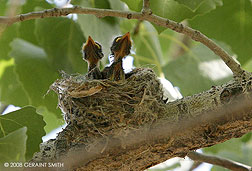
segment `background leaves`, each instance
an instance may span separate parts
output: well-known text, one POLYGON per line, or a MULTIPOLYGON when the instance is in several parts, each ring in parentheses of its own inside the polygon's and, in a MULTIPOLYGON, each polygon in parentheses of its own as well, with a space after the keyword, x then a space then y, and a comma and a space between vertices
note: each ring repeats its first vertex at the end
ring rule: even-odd
POLYGON ((87 66, 86 63, 82 61, 81 47, 85 39, 83 35, 79 25, 74 21, 70 19, 66 18, 49 18, 44 20, 36 20, 35 25, 35 34, 39 43, 40 47, 44 49, 50 64, 50 67, 55 71, 62 70, 63 67, 66 72, 77 72, 82 73, 88 71, 86 70, 87 66))
MULTIPOLYGON (((36 113, 35 108, 31 107, 25 107, 21 109, 2 116, 0 116, 0 138, 5 137, 10 134, 12 138, 13 133, 12 135, 11 133, 21 128, 26 127, 27 129, 27 133, 26 133, 27 137, 26 148, 25 156, 26 160, 30 159, 33 155, 33 153, 39 150, 39 145, 42 141, 41 137, 45 135, 45 133, 44 129, 45 123, 42 116, 36 113)), ((5 138, 5 142, 8 141, 8 143, 12 144, 12 139, 7 138, 6 140, 5 138)), ((19 130, 23 133, 26 132, 26 129, 24 130, 19 130)), ((24 140, 25 136, 24 138, 20 140, 24 140)))
POLYGON ((250 0, 243 0, 239 1, 233 0, 223 0, 223 6, 218 8, 215 10, 203 16, 199 16, 190 22, 190 25, 194 28, 200 30, 205 34, 211 38, 224 42, 231 46, 233 51, 238 55, 238 59, 243 65, 251 59, 252 48, 251 50, 250 46, 252 42, 251 36, 252 38, 252 31, 251 33, 252 26, 252 22, 251 18, 252 14, 252 6, 250 0))
MULTIPOLYGON (((61 112, 57 107, 57 95, 52 92, 46 93, 50 86, 56 79, 60 78, 58 70, 63 70, 70 74, 78 73, 85 74, 87 70, 87 64, 82 60, 81 47, 89 35, 102 44, 104 53, 103 66, 107 63, 107 57, 110 53, 111 42, 117 36, 130 31, 133 42, 132 54, 135 67, 148 67, 153 68, 158 76, 166 76, 174 85, 179 87, 184 96, 191 95, 208 89, 213 85, 218 85, 227 81, 231 78, 226 69, 218 62, 220 58, 216 56, 206 47, 168 29, 162 28, 144 21, 130 20, 112 17, 98 18, 92 15, 78 15, 78 19, 74 21, 66 17, 39 19, 17 23, 6 28, 0 25, 0 101, 5 103, 23 107, 22 109, 0 117, 0 123, 4 129, 4 135, 2 130, 0 141, 16 141, 18 147, 17 152, 20 156, 20 160, 24 160, 24 150, 28 160, 37 149, 43 135, 63 124, 61 112), (218 74, 225 73, 220 79, 211 78, 211 72, 206 72, 206 64, 219 69, 218 74), (35 129, 38 135, 34 135, 31 129, 35 129), (19 142, 15 139, 14 135, 19 138, 19 142), (24 107, 30 105, 34 107, 24 107)), ((250 0, 150 0, 153 13, 157 15, 183 23, 197 29, 215 40, 231 54, 237 56, 243 67, 250 71, 252 67, 251 53, 252 7, 250 0)), ((141 11, 143 0, 72 0, 71 3, 85 7, 124 10, 141 11)), ((54 4, 50 4, 43 0, 27 0, 15 12, 24 13, 53 8, 54 4)), ((236 155, 237 159, 245 161, 245 155, 241 158, 240 153, 245 154, 244 149, 249 149, 246 145, 252 139, 250 134, 234 142, 239 148, 236 155)), ((229 149, 229 144, 224 144, 223 146, 205 150, 205 152, 220 155, 231 155, 219 149, 229 149)), ((6 0, 2 0, 0 4, 0 15, 6 15, 10 7, 6 0)), ((17 154, 11 152, 13 158, 17 154)))
POLYGON ((27 138, 26 131, 27 133, 27 128, 25 127, 18 129, 17 130, 12 132, 6 136, 2 138, 0 138, 0 152, 1 150, 0 159, 0 169, 3 170, 7 168, 4 168, 4 163, 9 162, 24 162, 25 160, 26 142, 27 138))

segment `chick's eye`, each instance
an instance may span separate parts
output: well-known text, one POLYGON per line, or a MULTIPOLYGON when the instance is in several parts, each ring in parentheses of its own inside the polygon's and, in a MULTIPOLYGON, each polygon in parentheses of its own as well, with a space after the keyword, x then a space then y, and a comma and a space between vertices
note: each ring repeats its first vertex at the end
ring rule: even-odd
POLYGON ((95 43, 95 47, 96 45, 98 49, 101 49, 101 46, 99 44, 95 43))
POLYGON ((118 37, 116 40, 117 43, 120 39, 121 41, 121 37, 118 37))

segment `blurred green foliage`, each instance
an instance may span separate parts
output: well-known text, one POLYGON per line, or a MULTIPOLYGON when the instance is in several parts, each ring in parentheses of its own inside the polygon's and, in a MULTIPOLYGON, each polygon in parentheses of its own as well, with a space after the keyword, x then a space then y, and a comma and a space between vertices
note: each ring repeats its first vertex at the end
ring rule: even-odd
MULTIPOLYGON (((0 25, 2 32, 0 32, 0 101, 22 107, 22 109, 0 117, 0 142, 15 141, 18 149, 9 156, 20 154, 20 160, 30 159, 34 151, 38 151, 38 146, 43 135, 63 124, 61 112, 57 107, 57 97, 55 93, 47 91, 52 83, 59 77, 59 70, 63 70, 70 74, 75 73, 85 74, 88 65, 82 60, 81 48, 86 39, 90 34, 98 42, 102 44, 105 56, 102 62, 103 66, 107 63, 107 59, 112 41, 115 37, 130 31, 133 42, 132 54, 134 58, 134 66, 139 67, 152 67, 158 76, 163 75, 171 81, 174 85, 179 87, 184 96, 191 95, 207 90, 213 85, 219 85, 231 79, 231 75, 227 75, 219 79, 214 79, 202 71, 201 67, 203 63, 220 60, 217 56, 206 47, 170 30, 152 24, 144 21, 130 20, 112 17, 98 18, 92 15, 78 15, 78 19, 74 22, 71 18, 63 17, 31 20, 17 23, 7 27, 0 25), (17 134, 21 136, 18 142, 14 136, 17 134), (19 127, 13 123, 18 123, 19 127), (33 107, 24 107, 28 105, 33 107)), ((252 6, 249 0, 238 1, 234 0, 150 0, 152 10, 154 14, 179 22, 182 22, 197 29, 216 41, 220 46, 224 48, 231 54, 236 55, 244 68, 251 71, 252 61, 250 57, 252 40, 252 19, 252 6)), ((251 133, 241 138, 205 149, 205 153, 214 153, 221 156, 230 157, 235 160, 247 162, 246 157, 251 154, 251 147, 246 146, 251 140, 251 133), (232 151, 233 146, 238 147, 232 151)), ((72 3, 84 7, 121 10, 141 11, 143 0, 72 0, 72 3)), ((53 8, 54 4, 50 4, 43 0, 26 0, 16 12, 23 13, 53 8)), ((7 15, 11 7, 7 0, 3 0, 0 4, 0 15, 7 15)))

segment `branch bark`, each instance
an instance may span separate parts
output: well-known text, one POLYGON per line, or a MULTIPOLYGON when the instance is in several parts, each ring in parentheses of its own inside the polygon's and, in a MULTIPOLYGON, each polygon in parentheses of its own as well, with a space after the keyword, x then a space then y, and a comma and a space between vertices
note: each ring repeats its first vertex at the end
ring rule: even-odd
MULTIPOLYGON (((252 74, 244 74, 242 82, 233 81, 221 86, 213 87, 208 91, 181 99, 161 106, 162 110, 158 110, 158 119, 146 125, 135 131, 129 130, 126 135, 114 137, 102 137, 89 145, 87 145, 78 149, 76 144, 71 149, 67 156, 57 159, 64 163, 67 168, 83 166, 80 170, 111 170, 115 169, 128 170, 143 170, 162 162, 170 158, 177 157, 185 157, 189 152, 197 149, 211 146, 223 142, 232 138, 240 137, 248 132, 252 131, 252 104, 250 103, 252 96, 252 74)), ((69 126, 61 132, 55 141, 55 147, 50 149, 56 149, 53 156, 62 157, 62 153, 58 152, 63 150, 64 154, 67 150, 65 141, 63 137, 66 135, 77 136, 78 132, 74 133, 74 127, 69 126)), ((43 160, 43 154, 46 154, 45 158, 50 161, 55 158, 49 158, 45 150, 41 150, 39 161, 43 160)), ((43 149, 48 149, 46 143, 43 149)))
POLYGON ((192 171, 197 168, 202 164, 202 162, 194 161, 193 165, 189 168, 189 171, 192 171))
POLYGON ((149 0, 144 0, 143 3, 142 13, 145 15, 151 15, 152 13, 151 9, 150 8, 150 4, 149 0))
POLYGON ((252 169, 252 167, 236 162, 226 159, 214 156, 210 156, 208 155, 202 154, 195 152, 189 152, 187 156, 193 160, 203 162, 209 163, 211 164, 220 166, 234 171, 251 171, 252 169))
POLYGON ((132 19, 145 20, 163 27, 171 29, 179 33, 185 34, 194 40, 200 42, 206 46, 210 49, 217 55, 221 57, 221 58, 232 71, 235 76, 240 77, 244 71, 242 70, 240 66, 225 50, 220 47, 206 36, 200 32, 182 24, 150 13, 146 14, 144 11, 149 7, 149 1, 144 1, 143 13, 136 12, 122 11, 106 9, 83 8, 78 6, 74 6, 73 8, 64 8, 60 9, 56 8, 37 12, 32 12, 18 15, 14 17, 0 17, 0 23, 4 23, 9 25, 17 22, 29 20, 33 19, 53 17, 65 16, 71 13, 84 14, 90 14, 94 15, 98 17, 104 17, 108 16, 125 18, 132 19))

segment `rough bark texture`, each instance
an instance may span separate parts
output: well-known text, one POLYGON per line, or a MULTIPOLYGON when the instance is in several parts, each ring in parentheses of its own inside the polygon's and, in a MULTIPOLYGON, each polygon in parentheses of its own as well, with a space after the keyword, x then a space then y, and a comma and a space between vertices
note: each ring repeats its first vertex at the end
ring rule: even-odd
MULTIPOLYGON (((173 157, 185 157, 189 151, 218 144, 230 139, 239 137, 252 130, 252 104, 250 104, 251 96, 250 92, 252 89, 251 83, 252 77, 250 73, 244 72, 242 77, 236 78, 232 81, 224 85, 213 87, 208 91, 181 99, 167 104, 163 104, 164 110, 159 111, 157 119, 145 123, 140 127, 135 130, 126 128, 125 135, 117 136, 100 136, 99 139, 96 138, 95 144, 84 144, 78 143, 72 144, 77 141, 75 134, 71 134, 72 138, 71 142, 67 142, 63 137, 70 132, 78 132, 74 125, 69 124, 66 129, 62 131, 56 139, 47 144, 42 145, 42 151, 34 157, 34 161, 42 161, 54 159, 65 163, 65 168, 79 168, 76 170, 143 170, 173 157), (53 150, 48 153, 48 146, 53 150)), ((141 103, 145 103, 145 100, 141 103)))

